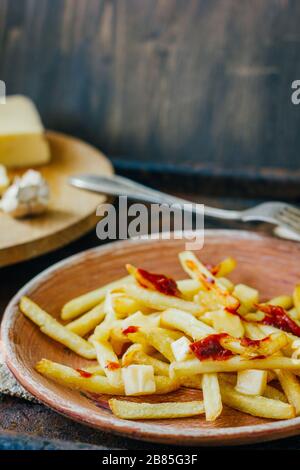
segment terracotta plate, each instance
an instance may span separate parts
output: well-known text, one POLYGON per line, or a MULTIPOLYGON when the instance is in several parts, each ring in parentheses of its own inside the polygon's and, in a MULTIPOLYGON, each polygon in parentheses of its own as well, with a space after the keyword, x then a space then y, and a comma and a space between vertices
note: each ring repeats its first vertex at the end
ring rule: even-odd
MULTIPOLYGON (((105 196, 77 189, 68 185, 68 177, 75 174, 88 173, 103 175, 109 175, 113 173, 112 166, 106 157, 97 149, 75 138, 56 132, 47 132, 46 136, 50 145, 52 158, 49 164, 37 168, 43 175, 49 183, 51 194, 49 211, 43 215, 35 218, 28 218, 20 220, 16 220, 0 211, 0 267, 12 264, 32 258, 58 248, 78 238, 93 228, 100 219, 96 215, 96 207, 105 201, 105 196)), ((10 171, 10 177, 24 173, 24 169, 16 171, 10 171)))
MULTIPOLYGON (((62 305, 71 298, 124 275, 124 263, 129 262, 153 271, 162 272, 181 279, 183 275, 177 259, 177 253, 184 248, 184 242, 179 240, 168 241, 127 241, 114 243, 76 255, 50 268, 35 278, 16 295, 7 307, 2 324, 2 337, 7 363, 12 372, 26 389, 49 407, 77 421, 93 427, 139 439, 163 443, 193 445, 223 445, 248 443, 294 435, 300 431, 300 417, 287 421, 273 421, 257 418, 226 408, 220 418, 214 424, 206 423, 203 417, 143 422, 133 422, 119 419, 113 416, 106 406, 107 397, 98 397, 98 401, 58 385, 40 376, 34 369, 35 362, 44 357, 69 365, 80 367, 87 363, 39 332, 38 328, 21 314, 18 307, 20 297, 26 294, 57 318, 62 305)), ((246 232, 213 230, 206 232, 205 245, 199 255, 204 262, 216 263, 227 255, 233 255, 238 261, 238 268, 232 277, 233 281, 244 282, 260 289, 263 299, 283 293, 290 293, 294 283, 300 279, 300 244, 281 241, 246 232)), ((159 398, 163 400, 186 400, 200 396, 200 392, 187 389, 159 398)))

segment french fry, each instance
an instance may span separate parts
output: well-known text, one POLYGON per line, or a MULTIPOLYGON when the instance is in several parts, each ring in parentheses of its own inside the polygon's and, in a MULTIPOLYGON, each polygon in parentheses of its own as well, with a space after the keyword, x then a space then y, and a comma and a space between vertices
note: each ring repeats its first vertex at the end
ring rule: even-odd
POLYGON ((275 297, 268 301, 267 304, 275 305, 276 306, 280 306, 285 309, 287 310, 293 307, 293 299, 291 296, 287 295, 281 295, 276 297, 275 297))
POLYGON ((93 343, 96 353, 98 361, 101 367, 104 371, 107 378, 109 382, 113 387, 118 388, 122 387, 122 380, 121 369, 118 358, 109 342, 103 340, 101 341, 93 341, 93 343))
MULTIPOLYGON (((261 331, 265 334, 265 336, 275 333, 282 333, 282 329, 281 331, 280 329, 269 325, 260 324, 259 327, 261 331)), ((285 331, 285 335, 291 340, 289 341, 298 341, 300 338, 297 336, 285 331)))
POLYGON ((243 319, 247 321, 248 322, 260 322, 264 319, 265 315, 263 312, 259 311, 255 312, 253 312, 243 313, 243 319))
POLYGON ((290 309, 289 309, 287 313, 288 313, 288 316, 292 319, 298 324, 299 324, 299 320, 297 311, 295 307, 294 307, 290 309))
POLYGON ((201 321, 196 319, 194 316, 189 313, 182 311, 178 309, 166 309, 161 315, 160 321, 162 326, 169 328, 177 329, 196 340, 200 339, 209 334, 215 333, 215 330, 201 321))
POLYGON ((179 380, 176 379, 164 376, 155 376, 156 390, 155 394, 157 394, 157 395, 170 393, 180 388, 180 384, 179 380))
POLYGON ((237 374, 235 373, 231 373, 225 372, 227 373, 219 373, 218 376, 220 380, 230 383, 230 384, 235 386, 237 381, 237 374))
POLYGON ((223 332, 227 333, 232 336, 239 338, 244 336, 244 327, 242 322, 239 316, 231 313, 223 309, 207 313, 212 323, 213 329, 218 332, 223 332))
MULTIPOLYGON (((236 374, 225 372, 227 373, 222 373, 218 374, 220 378, 226 382, 229 382, 230 384, 235 386, 237 382, 237 376, 236 374)), ((276 379, 276 375, 274 371, 268 370, 267 373, 267 382, 271 382, 272 380, 276 379)), ((272 390, 273 388, 277 391, 280 391, 270 385, 267 385, 264 392, 264 395, 267 396, 266 392, 269 386, 272 390)), ((281 392, 278 392, 282 395, 280 396, 285 395, 281 392)), ((273 396, 268 397, 273 399, 273 396)), ((285 401, 287 400, 282 400, 285 401)))
POLYGON ((240 304, 239 300, 227 291, 227 290, 223 283, 210 272, 196 257, 192 252, 187 251, 179 254, 179 259, 184 270, 194 279, 198 280, 202 285, 204 289, 204 292, 200 292, 195 298, 204 309, 205 310, 215 310, 221 307, 224 307, 232 312, 237 310, 240 304))
MULTIPOLYGON (((300 284, 297 284, 295 288, 293 294, 293 301, 297 314, 298 319, 300 319, 300 284)), ((291 308, 291 306, 287 307, 283 307, 286 308, 291 308)))
POLYGON ((169 376, 169 365, 166 363, 149 355, 144 352, 142 347, 138 344, 132 344, 125 353, 122 358, 122 365, 126 367, 131 364, 135 364, 150 365, 152 366, 156 375, 169 376))
POLYGON ((124 386, 115 387, 110 384, 107 378, 98 374, 94 374, 90 377, 84 377, 79 372, 72 368, 67 366, 50 361, 46 359, 43 359, 36 364, 36 370, 43 375, 63 385, 65 385, 73 389, 94 393, 116 395, 120 395, 124 393, 124 386))
POLYGON ((203 396, 205 412, 206 420, 209 421, 215 421, 222 411, 222 402, 217 374, 204 374, 202 380, 202 384, 203 396))
POLYGON ((267 385, 267 386, 264 392, 264 396, 267 398, 270 398, 275 400, 279 400, 285 403, 288 403, 288 401, 284 393, 273 386, 267 385))
MULTIPOLYGON (((139 328, 136 332, 130 333, 131 332, 126 333, 126 336, 130 342, 141 345, 143 350, 147 354, 151 354, 153 355, 156 350, 153 346, 150 345, 147 339, 145 328, 139 327, 139 328)), ((122 331, 124 335, 124 332, 126 329, 122 331)))
POLYGON ((229 292, 232 293, 234 289, 234 285, 228 278, 224 277, 220 277, 218 278, 220 283, 223 284, 224 288, 229 292))
POLYGON ((150 313, 150 310, 145 307, 139 302, 135 299, 129 297, 124 294, 121 294, 114 299, 114 307, 116 312, 118 316, 118 318, 123 318, 136 313, 137 312, 143 310, 146 312, 144 313, 150 313))
POLYGON ((246 359, 239 356, 237 356, 224 360, 208 360, 202 361, 195 359, 183 362, 173 362, 170 366, 170 377, 181 377, 199 374, 225 372, 236 372, 241 370, 254 369, 265 370, 282 369, 299 371, 300 367, 300 360, 286 357, 273 356, 262 359, 246 359))
POLYGON ((129 316, 122 321, 122 328, 125 329, 129 327, 129 326, 146 327, 154 327, 159 326, 160 322, 160 316, 159 314, 155 314, 145 315, 141 312, 137 312, 129 316))
POLYGON ((155 419, 178 418, 189 417, 199 415, 204 413, 203 401, 179 402, 151 403, 131 402, 123 400, 113 399, 109 399, 109 405, 112 411, 118 418, 130 420, 149 419, 155 419))
POLYGON ((242 339, 232 337, 228 335, 221 339, 220 342, 223 347, 231 351, 236 354, 240 354, 247 357, 265 356, 269 356, 279 351, 286 346, 289 342, 288 338, 285 333, 282 332, 278 333, 274 333, 260 340, 250 340, 246 338, 242 339))
MULTIPOLYGON (((78 370, 72 368, 46 359, 43 359, 36 364, 36 370, 40 373, 56 382, 73 389, 99 394, 118 395, 124 395, 124 386, 115 387, 110 384, 107 378, 96 373, 95 373, 90 377, 83 377, 78 370)), ((155 394, 161 395, 162 394, 166 394, 177 390, 180 386, 179 381, 173 380, 168 377, 160 376, 155 376, 156 390, 155 394)))
POLYGON ((61 313, 61 318, 64 320, 71 320, 88 311, 103 301, 108 291, 121 287, 125 284, 129 283, 133 281, 131 276, 126 276, 122 278, 80 296, 72 299, 63 306, 61 313))
POLYGON ((218 264, 217 265, 213 267, 212 272, 215 276, 219 278, 224 277, 231 273, 236 267, 237 263, 235 259, 231 257, 227 257, 218 264))
MULTIPOLYGON (((265 338, 265 333, 256 325, 252 323, 246 322, 244 324, 247 336, 254 340, 261 339, 265 338)), ((278 399, 282 401, 287 402, 287 400, 284 394, 275 388, 268 385, 264 389, 264 394, 267 398, 278 399)), ((268 370, 267 373, 267 383, 277 377, 276 372, 268 370)), ((260 384, 256 382, 259 381, 259 376, 256 375, 256 379, 253 384, 252 391, 256 386, 259 391, 260 384)), ((238 376, 243 373, 244 372, 238 372, 238 376)), ((246 383, 245 386, 247 388, 250 386, 246 383)))
POLYGON ((243 323, 245 331, 247 337, 254 340, 262 339, 269 335, 263 333, 259 326, 257 324, 246 321, 246 322, 243 323))
POLYGON ((200 283, 196 280, 192 279, 185 279, 177 281, 177 286, 180 291, 186 300, 193 300, 194 296, 198 293, 201 288, 201 287, 200 283))
POLYGON ((119 325, 118 321, 110 321, 106 319, 104 319, 104 321, 97 326, 94 331, 92 335, 88 338, 88 343, 89 341, 92 345, 94 341, 108 341, 109 339, 112 328, 116 327, 120 326, 119 325))
POLYGON ((200 375, 195 375, 188 377, 183 377, 180 379, 180 383, 182 387, 190 388, 200 390, 202 390, 202 381, 203 375, 198 374, 200 375))
POLYGON ((126 348, 126 347, 130 342, 129 338, 123 334, 123 330, 119 325, 118 327, 112 328, 110 332, 110 336, 109 340, 112 347, 117 356, 121 356, 126 348))
POLYGON ((196 315, 202 312, 202 310, 200 306, 193 302, 182 299, 174 296, 170 296, 154 291, 133 284, 129 284, 124 287, 124 291, 130 296, 134 298, 142 303, 148 307, 161 311, 170 308, 177 308, 191 313, 196 315))
POLYGON ((103 307, 105 318, 103 322, 95 328, 93 335, 88 339, 92 343, 95 341, 107 341, 109 337, 111 329, 115 326, 116 327, 118 325, 117 316, 114 306, 114 299, 117 295, 112 293, 110 290, 106 294, 104 304, 103 302, 103 307))
POLYGON ((171 362, 174 361, 174 357, 171 346, 172 342, 181 337, 180 332, 170 331, 163 328, 151 328, 146 330, 145 329, 146 338, 147 342, 152 346, 171 362))
POLYGON ((267 379, 268 383, 271 382, 276 379, 277 376, 276 375, 274 371, 269 370, 267 371, 268 375, 267 379))
POLYGON ((95 365, 86 367, 82 367, 83 370, 93 374, 104 376, 105 376, 105 374, 103 370, 99 364, 95 365))
POLYGON ((222 306, 231 311, 236 311, 240 304, 237 298, 230 294, 226 288, 223 282, 213 275, 197 258, 191 251, 185 251, 179 254, 179 259, 184 270, 194 279, 200 282, 203 286, 204 292, 200 292, 195 298, 205 310, 216 310, 222 306))
POLYGON ((185 251, 180 253, 179 254, 179 259, 182 267, 187 274, 193 279, 197 281, 205 288, 207 279, 212 280, 222 291, 226 291, 224 285, 220 282, 218 278, 213 275, 206 266, 203 265, 198 259, 193 252, 189 251, 185 251))
POLYGON ((286 396, 289 402, 294 408, 297 416, 300 414, 300 385, 298 380, 296 376, 291 372, 287 370, 276 370, 277 377, 286 396))
POLYGON ((241 304, 239 309, 238 312, 243 315, 247 313, 248 312, 255 310, 255 306, 259 301, 259 294, 257 290, 250 287, 244 284, 237 284, 234 289, 233 291, 233 295, 238 298, 241 304))
POLYGON ((82 337, 84 336, 92 330, 99 324, 101 323, 105 316, 105 313, 103 307, 103 303, 101 303, 88 312, 84 314, 80 317, 73 321, 67 324, 66 327, 68 330, 73 332, 82 337))
POLYGON ((221 395, 223 403, 235 409, 249 414, 254 416, 271 419, 290 419, 295 417, 295 412, 294 407, 289 404, 276 400, 259 396, 250 396, 242 394, 236 391, 233 386, 223 380, 220 384, 221 395))
POLYGON ((168 296, 173 296, 181 298, 181 293, 178 288, 176 281, 172 278, 162 274, 152 273, 147 271, 143 269, 137 268, 130 264, 126 264, 125 266, 129 274, 133 276, 137 283, 139 285, 148 289, 156 291, 167 295, 168 296))
POLYGON ((96 354, 93 346, 76 334, 70 331, 58 322, 55 319, 27 297, 22 297, 20 304, 20 309, 26 317, 27 317, 37 325, 39 326, 41 331, 48 336, 67 347, 82 357, 89 359, 96 359, 96 354))
MULTIPOLYGON (((277 333, 281 333, 281 330, 275 328, 262 325, 260 327, 252 323, 246 322, 244 324, 246 332, 248 337, 255 340, 257 339, 261 339, 265 338, 267 333, 272 334, 277 333)), ((275 379, 277 376, 276 372, 268 370, 268 382, 275 379)), ((290 344, 283 348, 284 353, 287 349, 288 349, 292 349, 290 344)), ((292 339, 288 333, 285 333, 287 338, 291 343, 292 339)), ((298 358, 298 356, 295 357, 292 355, 292 358, 298 358)), ((290 351, 291 355, 293 351, 292 350, 290 351)))

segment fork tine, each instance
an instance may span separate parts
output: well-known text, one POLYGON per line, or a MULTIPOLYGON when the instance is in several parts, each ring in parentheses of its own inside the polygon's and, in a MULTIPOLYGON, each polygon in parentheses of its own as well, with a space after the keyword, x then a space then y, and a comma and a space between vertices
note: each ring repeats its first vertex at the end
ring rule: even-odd
POLYGON ((277 214, 277 217, 278 221, 286 226, 299 233, 300 233, 300 218, 296 217, 295 219, 290 216, 292 215, 287 215, 283 210, 282 212, 277 214))
POLYGON ((300 209, 299 209, 296 207, 291 205, 287 205, 284 210, 285 210, 291 214, 300 218, 300 209))
POLYGON ((295 215, 295 214, 289 211, 284 211, 280 214, 294 222, 295 223, 300 225, 300 217, 299 215, 295 215))

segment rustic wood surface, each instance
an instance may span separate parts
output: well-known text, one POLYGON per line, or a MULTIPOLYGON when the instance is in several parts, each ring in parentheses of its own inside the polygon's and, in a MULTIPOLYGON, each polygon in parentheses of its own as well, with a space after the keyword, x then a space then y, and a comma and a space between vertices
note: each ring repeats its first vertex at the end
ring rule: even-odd
MULTIPOLYGON (((17 423, 18 429, 24 431, 26 429, 28 433, 31 425, 27 418, 39 415, 38 416, 38 421, 34 427, 34 433, 39 428, 39 432, 40 434, 42 429, 42 437, 58 437, 56 433, 61 436, 61 432, 65 439, 70 439, 70 435, 73 439, 73 432, 77 433, 79 432, 84 442, 95 443, 95 439, 100 439, 99 443, 106 445, 109 439, 111 439, 110 443, 107 444, 109 448, 119 447, 121 440, 116 437, 113 438, 105 433, 101 432, 96 432, 83 427, 74 423, 71 423, 56 415, 52 416, 52 412, 44 410, 41 412, 41 405, 31 405, 29 408, 28 404, 25 404, 25 410, 19 400, 5 398, 3 402, 11 402, 15 403, 15 409, 9 409, 9 405, 4 406, 5 415, 4 416, 6 421, 5 426, 7 426, 7 421, 10 422, 13 416, 17 423), (45 430, 43 426, 48 421, 48 428, 51 421, 51 431, 46 431, 46 436, 45 435, 45 430), (63 430, 65 420, 68 431, 67 436, 63 430), (20 411, 24 410, 26 418, 24 416, 20 411)), ((121 447, 124 448, 146 448, 142 443, 138 444, 134 442, 123 440, 121 447)), ((233 413, 239 416, 235 418, 239 424, 244 419, 240 417, 246 416, 239 413, 233 413)), ((281 443, 279 445, 275 443, 272 448, 282 447, 285 444, 281 443)), ((267 295, 271 295, 274 293, 270 291, 264 293, 267 295)), ((8 273, 13 268, 7 268, 8 273)), ((272 444, 265 444, 266 448, 272 444)), ((148 262, 153 262, 149 257, 148 262)), ((291 443, 293 441, 290 440, 285 442, 291 443)), ((254 418, 250 418, 251 423, 254 418)), ((257 420, 261 422, 266 420, 257 420)), ((54 305, 52 309, 56 309, 54 305)), ((225 416, 228 420, 228 415, 225 416)), ((235 250, 235 247, 231 248, 235 250)), ((230 413, 229 416, 233 416, 230 413)), ((216 253, 214 253, 215 257, 216 253)), ((81 287, 83 289, 82 284, 81 287)))
MULTIPOLYGON (((23 261, 61 247, 83 235, 93 228, 100 219, 96 215, 96 208, 106 200, 105 196, 76 189, 68 185, 68 177, 85 172, 102 175, 111 175, 113 170, 109 162, 101 152, 83 142, 60 133, 48 132, 47 137, 51 151, 51 160, 49 164, 38 168, 50 186, 50 197, 49 210, 44 214, 38 217, 23 219, 15 219, 7 214, 0 213, 0 267, 23 261)), ((9 175, 12 181, 17 174, 23 174, 25 169, 10 171, 9 175)))
POLYGON ((224 173, 253 179, 254 175, 281 177, 288 177, 299 182, 300 108, 291 103, 291 83, 300 77, 300 40, 298 20, 300 12, 300 2, 293 0, 140 0, 0 0, 0 78, 6 81, 8 93, 26 93, 35 100, 48 127, 79 136, 97 145, 110 155, 124 155, 122 162, 132 161, 142 169, 143 165, 175 163, 179 166, 191 168, 204 177, 207 173, 218 175, 224 173))

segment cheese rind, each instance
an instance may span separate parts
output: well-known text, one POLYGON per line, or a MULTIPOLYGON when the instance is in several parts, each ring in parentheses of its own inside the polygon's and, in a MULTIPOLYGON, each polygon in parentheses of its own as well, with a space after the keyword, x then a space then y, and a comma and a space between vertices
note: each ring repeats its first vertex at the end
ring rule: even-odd
POLYGON ((33 102, 25 96, 13 96, 7 97, 6 104, 0 105, 0 163, 8 167, 22 167, 42 165, 48 163, 50 159, 50 149, 44 134, 44 129, 38 112, 33 102))

